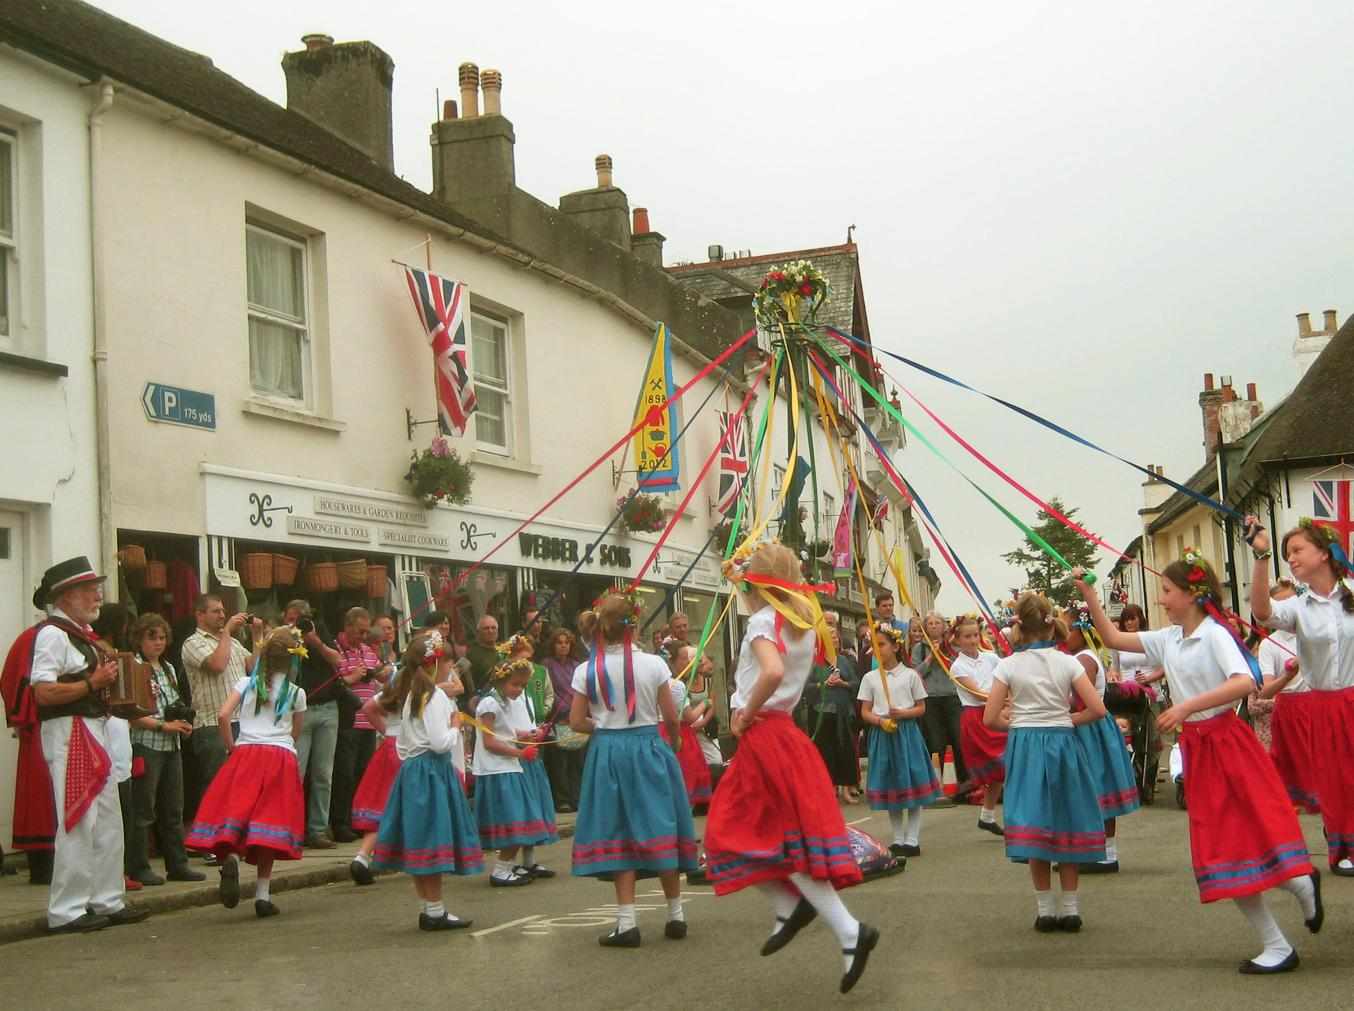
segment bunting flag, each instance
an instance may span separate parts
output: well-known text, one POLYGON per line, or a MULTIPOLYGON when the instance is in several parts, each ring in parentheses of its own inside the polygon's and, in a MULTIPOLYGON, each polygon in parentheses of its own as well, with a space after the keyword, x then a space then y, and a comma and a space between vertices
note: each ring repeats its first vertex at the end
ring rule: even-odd
POLYGON ((680 489, 680 470, 679 451, 673 439, 678 425, 670 339, 665 323, 659 322, 656 327, 654 339, 634 417, 635 424, 640 427, 634 439, 634 458, 639 488, 646 493, 672 492, 680 489))
POLYGON ((478 407, 473 382, 469 369, 465 311, 467 290, 465 285, 407 265, 404 270, 411 297, 428 337, 434 355, 435 379, 439 426, 444 435, 463 435, 471 415, 478 407))
POLYGON ((833 551, 834 577, 840 579, 852 576, 852 519, 855 512, 858 490, 853 473, 850 477, 841 512, 838 518, 834 534, 833 551))
POLYGON ((732 412, 718 411, 719 430, 728 433, 727 439, 722 443, 719 461, 719 479, 716 508, 720 515, 728 517, 734 512, 749 472, 748 449, 745 415, 733 416, 732 412))

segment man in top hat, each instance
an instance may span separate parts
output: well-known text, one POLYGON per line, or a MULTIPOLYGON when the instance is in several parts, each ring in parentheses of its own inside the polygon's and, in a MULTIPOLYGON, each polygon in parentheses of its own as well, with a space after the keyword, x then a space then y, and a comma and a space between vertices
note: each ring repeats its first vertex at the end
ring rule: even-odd
POLYGON ((34 607, 47 610, 50 616, 37 628, 29 680, 41 725, 42 751, 51 776, 56 812, 55 858, 48 907, 48 929, 52 932, 80 932, 144 920, 146 912, 128 908, 124 903, 123 828, 117 788, 111 767, 106 688, 117 678, 116 664, 101 657, 90 625, 100 613, 104 578, 96 574, 86 557, 76 557, 49 568, 33 598, 34 607))

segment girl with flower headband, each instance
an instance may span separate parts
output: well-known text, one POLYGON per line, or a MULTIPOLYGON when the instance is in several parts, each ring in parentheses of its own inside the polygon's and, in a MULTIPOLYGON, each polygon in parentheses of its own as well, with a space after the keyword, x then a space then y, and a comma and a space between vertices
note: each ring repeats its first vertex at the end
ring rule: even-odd
MULTIPOLYGON (((1280 629, 1269 629, 1259 646, 1258 657, 1263 677, 1262 690, 1248 704, 1257 735, 1268 750, 1294 804, 1311 814, 1319 813, 1320 773, 1324 763, 1321 754, 1313 748, 1314 719, 1324 697, 1314 693, 1307 679, 1303 677, 1297 657, 1298 641, 1294 633, 1280 629), (1266 705, 1270 706, 1268 739, 1261 733, 1256 716, 1266 705)), ((1288 578, 1273 583, 1269 596, 1273 602, 1294 599, 1297 595, 1295 584, 1288 578)))
POLYGON ((438 686, 451 680, 455 659, 451 646, 436 629, 419 632, 410 642, 393 685, 382 692, 382 703, 390 713, 399 712, 400 724, 395 744, 401 765, 385 803, 373 855, 374 868, 404 871, 412 877, 420 903, 419 928, 428 932, 469 928, 472 921, 453 916, 442 902, 442 878, 443 874, 472 875, 482 871, 482 851, 474 820, 450 757, 460 738, 453 732, 458 714, 450 696, 438 686))
POLYGON ((1278 886, 1298 899, 1308 930, 1318 932, 1324 920, 1318 873, 1312 868, 1302 832, 1274 766, 1249 728, 1236 716, 1234 705, 1253 691, 1258 682, 1254 658, 1213 615, 1219 613, 1220 585, 1210 565, 1190 548, 1183 558, 1167 565, 1162 575, 1160 601, 1172 624, 1164 630, 1126 633, 1113 627, 1079 567, 1071 571, 1074 582, 1086 601, 1097 631, 1110 648, 1146 653, 1149 663, 1164 666, 1173 704, 1157 718, 1162 731, 1181 729, 1180 742, 1187 771, 1186 790, 1193 867, 1202 903, 1233 899, 1261 938, 1262 953, 1239 964, 1242 974, 1272 974, 1296 969, 1300 959, 1265 905, 1263 893, 1278 886))
POLYGON ((558 842, 552 807, 549 812, 543 811, 536 791, 529 785, 523 763, 539 765, 539 750, 536 744, 516 737, 513 706, 520 699, 533 672, 530 660, 504 660, 491 671, 488 689, 481 697, 474 713, 481 727, 476 737, 472 769, 475 777, 475 811, 480 837, 486 847, 498 851, 490 878, 491 887, 525 886, 535 877, 527 867, 515 867, 515 859, 519 848, 558 842))
POLYGON ((731 729, 739 740, 738 753, 721 780, 710 809, 705 835, 708 875, 718 896, 756 885, 767 897, 776 916, 773 931, 761 948, 763 956, 778 952, 819 914, 828 922, 842 951, 845 967, 838 989, 845 994, 858 982, 879 939, 879 930, 852 917, 835 890, 860 883, 862 876, 854 858, 833 786, 814 745, 794 723, 791 715, 812 670, 821 613, 813 588, 803 586, 800 561, 787 546, 764 542, 727 575, 739 586, 744 605, 751 613, 738 657, 731 729))
POLYGON ((952 626, 953 639, 957 648, 950 672, 956 686, 962 707, 961 720, 960 749, 972 785, 983 788, 983 801, 977 825, 978 829, 999 836, 1004 834, 996 819, 996 806, 1000 802, 1005 778, 1005 753, 1007 734, 987 728, 983 722, 983 713, 994 670, 1000 658, 996 653, 984 648, 982 622, 977 615, 970 614, 957 617, 952 626))
POLYGON ((902 858, 921 856, 920 836, 923 808, 943 796, 928 749, 918 725, 925 712, 927 693, 919 674, 901 660, 907 640, 901 630, 881 623, 874 628, 877 654, 882 667, 871 670, 862 679, 857 698, 862 704, 862 719, 870 727, 868 745, 867 799, 871 809, 887 811, 895 835, 889 851, 902 858))
POLYGON ((1038 909, 1034 927, 1038 932, 1079 932, 1083 925, 1078 896, 1079 870, 1083 865, 1104 859, 1105 832, 1090 765, 1074 727, 1105 716, 1103 700, 1080 663, 1058 650, 1055 644, 1067 635, 1065 626, 1046 597, 1027 591, 1016 601, 1014 633, 1016 652, 1000 660, 994 668, 983 717, 986 728, 1008 732, 1004 802, 1006 855, 1014 863, 1028 863, 1038 909), (1057 863, 1061 900, 1052 892, 1052 864, 1057 863), (1071 710, 1072 697, 1080 699, 1085 709, 1074 714, 1071 710))
MULTIPOLYGON (((1102 717, 1076 726, 1076 735, 1083 745, 1091 766, 1106 835, 1106 855, 1104 860, 1084 865, 1080 871, 1085 874, 1117 873, 1119 869, 1117 846, 1117 818, 1137 810, 1141 803, 1133 764, 1114 716, 1108 712, 1102 717)), ((1090 648, 1086 637, 1092 625, 1089 609, 1074 605, 1064 615, 1068 633, 1061 643, 1062 650, 1077 660, 1103 700, 1107 686, 1106 672, 1098 652, 1090 648)))
POLYGON ((642 944, 634 906, 636 878, 658 876, 667 902, 666 939, 683 939, 688 932, 681 900, 680 872, 697 870, 697 839, 681 771, 672 749, 659 735, 657 725, 661 718, 672 740, 679 740, 677 707, 668 686, 672 675, 661 657, 634 650, 632 639, 638 612, 633 598, 615 592, 604 597, 579 620, 581 638, 593 643, 588 659, 576 668, 571 685, 574 693, 569 719, 572 731, 591 735, 584 768, 572 857, 572 874, 613 880, 617 906, 616 928, 599 939, 601 946, 633 948, 642 944))
POLYGON ((278 914, 269 894, 273 860, 300 860, 305 814, 295 743, 300 732, 307 699, 304 690, 293 682, 300 657, 306 656, 300 634, 289 625, 270 633, 249 676, 236 682, 219 711, 219 728, 229 758, 209 784, 186 842, 187 848, 214 852, 221 862, 220 898, 225 908, 234 908, 240 899, 239 858, 257 866, 254 908, 259 919, 278 914), (231 723, 238 713, 240 732, 238 740, 233 737, 231 723))
MULTIPOLYGON (((532 662, 536 640, 522 632, 509 640, 511 664, 529 664, 532 671, 522 692, 509 702, 508 725, 517 740, 528 745, 539 745, 551 738, 550 724, 545 721, 554 704, 553 689, 544 666, 532 662)), ((530 821, 543 825, 554 841, 558 839, 556 825, 554 796, 542 757, 522 763, 522 768, 530 796, 530 821)), ((513 866, 514 875, 545 879, 556 877, 554 871, 535 861, 535 844, 523 844, 520 863, 513 866)))
POLYGON ((1316 769, 1317 791, 1328 845, 1329 867, 1338 876, 1354 876, 1354 752, 1354 593, 1345 581, 1354 571, 1339 534, 1330 528, 1305 518, 1282 538, 1281 551, 1296 581, 1307 584, 1307 592, 1299 598, 1275 602, 1269 596, 1270 539, 1253 515, 1246 518, 1249 540, 1256 559, 1251 587, 1251 606, 1257 620, 1273 628, 1296 634, 1299 665, 1313 695, 1304 708, 1309 711, 1313 754, 1318 757, 1316 769))

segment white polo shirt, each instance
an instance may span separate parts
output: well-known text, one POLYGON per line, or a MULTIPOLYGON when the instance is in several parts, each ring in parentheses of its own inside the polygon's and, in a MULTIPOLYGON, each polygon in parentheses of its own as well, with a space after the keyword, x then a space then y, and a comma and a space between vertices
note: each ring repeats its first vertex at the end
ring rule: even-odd
MULTIPOLYGON (((990 688, 993 678, 993 672, 1001 658, 993 652, 980 651, 976 657, 970 657, 961 651, 951 663, 950 674, 956 679, 962 677, 972 680, 981 691, 987 692, 990 688)), ((985 699, 973 694, 962 685, 956 682, 956 686, 962 705, 966 707, 985 707, 985 699)))
POLYGON ((1304 595, 1270 603, 1272 615, 1268 623, 1272 628, 1296 633, 1301 671, 1313 690, 1336 691, 1354 687, 1354 616, 1343 610, 1341 584, 1337 584, 1330 596, 1322 595, 1310 589, 1304 595))
MULTIPOLYGON (((1258 652, 1258 658, 1262 672, 1265 677, 1277 679, 1283 675, 1286 664, 1297 651, 1297 638, 1293 633, 1280 630, 1272 633, 1261 642, 1258 652)), ((1310 686, 1300 672, 1280 691, 1284 693, 1311 691, 1310 686)))
MULTIPOLYGON (((1150 665, 1164 667, 1174 702, 1179 703, 1220 686, 1233 676, 1240 674, 1252 679, 1249 666, 1238 645, 1227 632, 1210 617, 1205 617, 1191 636, 1186 637, 1181 626, 1173 625, 1163 630, 1137 632, 1150 665)), ((1201 721, 1231 710, 1233 703, 1198 711, 1187 718, 1191 722, 1201 721)))
POLYGON ((893 708, 912 708, 927 697, 927 692, 920 676, 915 670, 900 663, 888 671, 888 696, 886 700, 881 673, 877 668, 867 673, 862 680, 857 699, 870 705, 874 714, 881 717, 887 717, 890 711, 890 700, 893 708))

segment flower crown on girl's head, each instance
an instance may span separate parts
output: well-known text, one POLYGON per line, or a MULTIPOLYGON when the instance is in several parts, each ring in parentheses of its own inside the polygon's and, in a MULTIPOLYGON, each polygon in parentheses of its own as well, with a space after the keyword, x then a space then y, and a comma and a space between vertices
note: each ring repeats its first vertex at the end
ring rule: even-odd
POLYGON ((627 600, 630 606, 628 614, 621 618, 620 623, 623 627, 632 628, 636 627, 642 614, 642 606, 639 600, 637 592, 628 587, 625 591, 613 590, 596 598, 591 605, 594 612, 599 610, 606 597, 613 596, 620 596, 627 600))
POLYGON ((495 685, 507 680, 515 674, 525 673, 529 676, 535 671, 532 663, 524 658, 502 662, 495 666, 490 673, 491 682, 495 685))
POLYGON ((425 632, 424 657, 425 662, 441 659, 447 655, 445 640, 439 631, 432 630, 425 632))
POLYGON ((1299 521, 1298 527, 1308 532, 1329 554, 1332 560, 1349 575, 1354 575, 1354 564, 1344 550, 1340 536, 1333 527, 1320 523, 1309 517, 1302 517, 1299 521))
POLYGON ((876 623, 873 627, 874 634, 888 639, 900 654, 905 648, 906 639, 903 632, 890 624, 882 624, 876 623))
POLYGON ((527 645, 531 645, 534 652, 534 645, 525 634, 520 632, 513 635, 506 641, 495 646, 497 655, 506 659, 519 649, 527 645))
POLYGON ((1075 619, 1069 623, 1071 628, 1082 630, 1089 630, 1094 628, 1089 607, 1085 601, 1077 600, 1068 605, 1068 611, 1075 619))
POLYGON ((1187 573, 1188 590, 1195 599, 1213 598, 1213 593, 1206 567, 1207 563, 1204 557, 1194 547, 1185 547, 1181 560, 1190 567, 1187 573))

